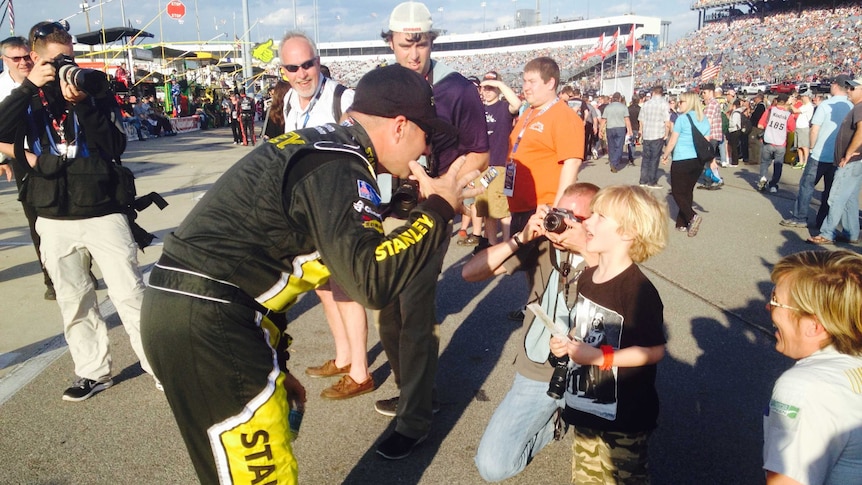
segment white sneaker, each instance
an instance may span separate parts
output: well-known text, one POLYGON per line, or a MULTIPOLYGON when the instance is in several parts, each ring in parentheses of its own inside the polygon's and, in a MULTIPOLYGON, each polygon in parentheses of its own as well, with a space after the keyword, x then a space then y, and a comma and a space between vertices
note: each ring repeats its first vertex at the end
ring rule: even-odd
POLYGON ((772 187, 769 188, 769 193, 777 193, 777 187, 772 186, 772 187))

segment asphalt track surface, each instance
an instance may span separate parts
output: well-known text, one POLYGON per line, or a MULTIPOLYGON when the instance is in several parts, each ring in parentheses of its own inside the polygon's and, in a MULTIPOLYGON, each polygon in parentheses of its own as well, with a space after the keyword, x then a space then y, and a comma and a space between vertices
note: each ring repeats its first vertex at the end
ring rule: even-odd
MULTIPOLYGON (((696 208, 705 220, 696 239, 672 230, 667 250, 642 265, 663 298, 669 351, 659 365, 660 423, 650 442, 650 462, 654 484, 761 484, 762 413, 776 377, 793 363, 774 351, 773 329, 764 305, 771 290, 769 270, 781 256, 812 248, 804 242, 810 231, 780 227, 777 223, 790 212, 801 171, 786 167, 778 195, 756 193, 757 166, 721 169, 727 185, 718 191, 695 190, 696 208)), ((60 395, 73 379, 72 363, 64 343, 57 303, 43 300, 42 281, 13 182, 0 182, 0 348, 0 484, 189 484, 197 481, 165 399, 141 369, 104 288, 99 297, 110 328, 115 386, 82 403, 63 402, 60 395)), ((519 305, 527 292, 523 276, 501 277, 471 285, 459 275, 471 251, 452 242, 438 288, 438 317, 442 323, 438 388, 442 404, 428 439, 406 460, 389 462, 375 454, 376 444, 393 430, 393 420, 373 411, 373 401, 397 395, 393 379, 373 325, 369 332, 369 360, 377 391, 345 401, 327 401, 317 397, 333 380, 304 378, 310 397, 295 451, 300 465, 301 484, 483 484, 472 461, 485 424, 511 384, 520 324, 507 320, 505 314, 519 305)), ((140 225, 162 237, 173 229, 222 172, 253 148, 232 145, 229 130, 219 129, 129 144, 124 162, 137 174, 139 192, 159 191, 171 204, 162 212, 153 206, 139 216, 140 225)), ((290 366, 296 374, 333 356, 332 341, 314 293, 305 295, 290 312, 290 332, 294 339, 290 366)), ((520 474, 504 484, 558 484, 570 482, 572 434, 550 445, 520 474)), ((579 179, 601 185, 637 183, 639 167, 629 167, 613 175, 602 158, 584 166, 579 179)), ((160 254, 160 244, 139 254, 141 267, 147 271, 160 254)), ((665 176, 656 194, 669 200, 665 176)))

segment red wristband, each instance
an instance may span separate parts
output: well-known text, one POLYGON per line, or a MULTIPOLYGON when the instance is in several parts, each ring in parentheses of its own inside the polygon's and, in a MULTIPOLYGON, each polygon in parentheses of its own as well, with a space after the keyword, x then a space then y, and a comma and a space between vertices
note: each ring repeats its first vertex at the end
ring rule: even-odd
POLYGON ((609 370, 613 367, 614 353, 614 348, 609 345, 602 345, 601 348, 603 355, 603 362, 601 366, 600 365, 600 370, 609 370))

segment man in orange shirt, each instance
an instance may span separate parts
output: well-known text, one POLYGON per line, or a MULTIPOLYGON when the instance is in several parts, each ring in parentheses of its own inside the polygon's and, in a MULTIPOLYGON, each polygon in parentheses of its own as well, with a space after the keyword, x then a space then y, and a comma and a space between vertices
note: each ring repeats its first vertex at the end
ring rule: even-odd
POLYGON ((555 207, 567 187, 576 181, 584 152, 584 123, 565 103, 559 103, 556 93, 560 78, 560 71, 556 62, 548 57, 539 57, 528 62, 524 69, 523 80, 523 93, 530 107, 525 110, 517 122, 510 136, 510 151, 506 169, 505 188, 512 216, 511 231, 515 233, 522 230, 538 206, 545 204, 555 207))
MULTIPOLYGON (((566 187, 576 182, 584 151, 585 128, 582 119, 564 102, 558 102, 557 91, 560 80, 560 70, 556 62, 549 57, 539 57, 526 64, 523 75, 523 94, 530 107, 523 111, 510 135, 509 159, 506 165, 504 185, 504 194, 508 196, 509 209, 511 214, 510 231, 516 237, 525 227, 539 205, 557 207, 566 187)), ((524 309, 520 308, 509 313, 507 318, 520 322, 524 317, 524 309)))

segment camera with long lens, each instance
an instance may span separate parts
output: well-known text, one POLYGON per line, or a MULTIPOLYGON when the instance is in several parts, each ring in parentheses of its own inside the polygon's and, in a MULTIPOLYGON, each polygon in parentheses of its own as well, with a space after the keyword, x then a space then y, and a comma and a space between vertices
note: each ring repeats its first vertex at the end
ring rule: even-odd
POLYGON ((560 234, 565 231, 568 227, 565 223, 565 219, 570 217, 570 212, 562 209, 552 208, 544 218, 543 221, 543 226, 545 231, 553 233, 560 234))
POLYGON ((96 97, 102 97, 109 91, 110 87, 108 79, 104 73, 98 70, 83 68, 79 67, 70 56, 63 54, 52 60, 51 65, 56 69, 57 75, 57 79, 73 86, 77 89, 85 92, 91 96, 96 97))
POLYGON ((549 383, 547 394, 550 397, 554 399, 559 399, 563 397, 566 387, 566 381, 568 370, 569 357, 566 355, 562 357, 557 357, 551 353, 548 359, 549 363, 553 366, 553 373, 549 383))
POLYGON ((419 185, 417 181, 408 179, 400 179, 399 184, 392 195, 390 203, 391 213, 396 217, 406 219, 412 209, 418 204, 419 194, 419 185))

